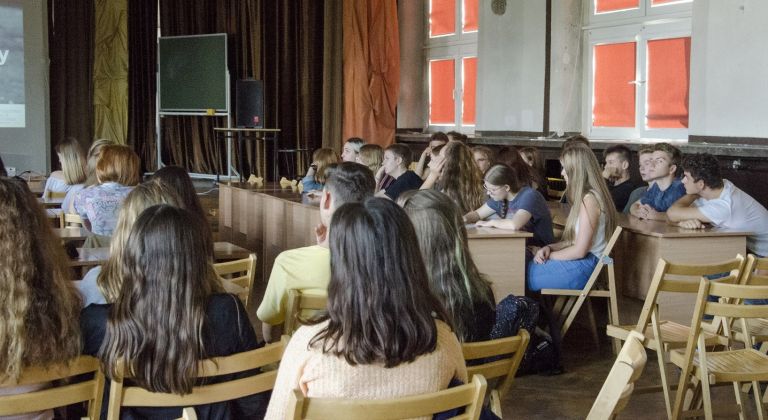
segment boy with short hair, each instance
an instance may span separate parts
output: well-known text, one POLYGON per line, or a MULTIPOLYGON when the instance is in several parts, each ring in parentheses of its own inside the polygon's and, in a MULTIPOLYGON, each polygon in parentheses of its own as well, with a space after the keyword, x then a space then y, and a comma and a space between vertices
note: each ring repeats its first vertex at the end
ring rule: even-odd
POLYGON ((393 144, 385 149, 382 165, 376 175, 377 181, 383 178, 384 174, 388 175, 395 179, 391 184, 384 189, 379 190, 375 195, 378 197, 385 197, 395 201, 401 193, 411 190, 419 189, 424 181, 414 172, 408 169, 412 159, 412 153, 408 146, 401 144, 393 144))
POLYGON ((649 178, 654 182, 639 201, 632 205, 630 213, 639 218, 655 220, 667 220, 665 213, 670 206, 685 194, 685 188, 680 180, 676 175, 682 155, 679 149, 667 143, 659 143, 654 146, 649 178))
POLYGON ((631 193, 635 190, 636 186, 630 177, 630 168, 631 150, 625 146, 621 145, 615 145, 607 148, 604 152, 604 157, 605 161, 602 175, 606 180, 613 201, 617 210, 622 209, 626 206, 631 193))
POLYGON ((638 168, 642 181, 649 184, 641 186, 632 191, 626 205, 623 210, 623 214, 629 214, 631 208, 634 203, 639 201, 645 193, 650 185, 651 185, 655 182, 649 178, 651 174, 650 172, 652 161, 653 147, 643 147, 638 152, 639 167, 638 168))
POLYGON ((682 179, 687 195, 676 202, 668 209, 667 216, 670 222, 675 222, 681 227, 693 229, 702 228, 705 222, 717 227, 753 233, 747 237, 747 250, 761 257, 768 256, 768 210, 753 198, 727 180, 722 177, 717 159, 712 155, 704 153, 687 157, 683 164, 684 175, 682 179))

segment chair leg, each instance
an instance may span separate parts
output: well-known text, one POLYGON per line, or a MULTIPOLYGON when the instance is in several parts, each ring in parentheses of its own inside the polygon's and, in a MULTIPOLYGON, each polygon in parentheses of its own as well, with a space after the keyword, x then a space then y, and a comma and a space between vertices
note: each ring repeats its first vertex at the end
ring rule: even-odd
POLYGON ((663 394, 668 417, 668 418, 672 419, 672 407, 671 405, 669 383, 666 371, 667 364, 666 359, 665 352, 657 352, 657 361, 659 366, 659 370, 660 378, 662 383, 661 387, 662 387, 661 391, 663 394))
MULTIPOLYGON (((753 391, 758 417, 760 420, 764 420, 766 416, 765 408, 762 401, 760 397, 760 387, 758 381, 753 381, 752 384, 753 391)), ((738 390, 738 385, 737 388, 738 390)))
POLYGON ((702 394, 704 406, 705 420, 713 420, 712 404, 711 393, 710 385, 707 378, 702 378, 701 383, 702 394))
MULTIPOLYGON (((744 420, 744 408, 742 399, 742 395, 740 391, 740 386, 738 382, 733 382, 733 386, 735 395, 736 405, 737 403, 737 408, 739 412, 739 416, 740 420, 744 420)), ((760 415, 761 419, 762 420, 762 415, 761 417, 760 415)))
POLYGON ((591 299, 588 297, 584 303, 586 307, 591 331, 597 350, 601 349, 600 348, 600 341, 597 329, 597 326, 591 299))

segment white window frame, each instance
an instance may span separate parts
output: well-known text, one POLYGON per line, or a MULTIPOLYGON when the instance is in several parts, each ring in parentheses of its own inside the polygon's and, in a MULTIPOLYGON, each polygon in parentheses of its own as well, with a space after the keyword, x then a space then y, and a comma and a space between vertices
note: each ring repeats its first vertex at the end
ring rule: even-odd
POLYGON ((684 0, 670 4, 651 7, 651 0, 640 0, 640 9, 606 13, 598 15, 594 14, 595 0, 589 0, 588 4, 589 12, 589 26, 585 26, 584 47, 584 108, 582 124, 583 131, 588 137, 598 139, 646 139, 659 141, 668 140, 687 140, 689 129, 654 129, 646 128, 645 119, 648 105, 646 100, 647 90, 647 41, 691 36, 691 1, 684 0), (636 42, 635 105, 635 127, 596 127, 592 126, 594 98, 594 46, 602 44, 616 43, 636 42))
POLYGON ((438 36, 433 38, 429 36, 430 29, 429 21, 430 9, 432 1, 428 0, 425 3, 425 26, 424 36, 425 42, 424 46, 425 56, 424 78, 426 82, 424 88, 425 128, 429 131, 455 131, 467 134, 474 134, 475 124, 465 125, 461 122, 463 103, 463 84, 464 76, 462 60, 467 57, 477 57, 477 47, 478 31, 462 32, 464 12, 463 8, 464 0, 455 0, 456 12, 455 33, 448 35, 438 36), (454 124, 430 124, 430 91, 431 87, 430 64, 432 60, 453 59, 455 79, 453 96, 455 105, 454 112, 454 124))

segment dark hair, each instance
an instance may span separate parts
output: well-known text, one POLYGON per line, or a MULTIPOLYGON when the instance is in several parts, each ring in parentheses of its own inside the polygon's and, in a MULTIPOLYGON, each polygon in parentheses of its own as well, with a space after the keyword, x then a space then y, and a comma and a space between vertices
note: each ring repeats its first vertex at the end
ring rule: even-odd
POLYGON ((677 148, 668 143, 656 143, 653 148, 654 151, 662 151, 667 153, 670 157, 670 164, 677 166, 678 172, 681 165, 682 155, 681 151, 677 148))
POLYGON ((524 180, 525 185, 532 185, 533 181, 542 185, 544 181, 542 176, 524 161, 522 157, 516 148, 512 146, 504 146, 497 154, 496 162, 507 165, 507 166, 515 169, 519 179, 524 180))
POLYGON ((337 206, 347 203, 354 202, 361 202, 368 198, 373 196, 376 184, 374 177, 371 171, 367 166, 353 162, 339 162, 341 163, 329 165, 326 172, 327 178, 324 187, 330 190, 337 206))
POLYGON ((465 134, 460 133, 456 131, 449 131, 446 135, 449 139, 453 138, 454 141, 458 141, 463 143, 467 143, 466 142, 468 138, 465 134))
POLYGON ((402 158, 402 163, 407 169, 412 161, 412 153, 411 149, 407 146, 403 144, 396 143, 387 147, 384 151, 390 151, 396 156, 402 158))
POLYGON ((702 180, 707 187, 715 189, 722 188, 724 184, 719 165, 716 157, 707 153, 697 153, 686 157, 683 161, 683 170, 689 172, 694 181, 702 180))
POLYGON ((3 162, 2 159, 1 155, 0 158, 0 176, 7 176, 7 172, 3 162))
POLYGON ((182 201, 184 208, 193 212, 206 221, 206 216, 190 176, 184 168, 177 166, 166 166, 156 171, 151 178, 152 181, 172 191, 176 192, 179 197, 182 201))
POLYGON ((614 145, 605 149, 603 155, 604 158, 611 154, 617 154, 619 158, 623 161, 631 162, 631 150, 627 147, 623 145, 614 145))
POLYGON ((328 288, 327 313, 316 322, 328 321, 327 325, 311 339, 310 345, 320 344, 322 351, 345 359, 351 365, 380 363, 389 368, 413 361, 421 355, 431 353, 436 349, 438 333, 435 319, 451 324, 440 302, 430 291, 428 276, 421 255, 413 226, 405 212, 392 201, 380 198, 370 198, 361 203, 346 203, 334 212, 330 226, 331 278, 328 288))
POLYGON ((434 133, 430 136, 430 141, 442 141, 447 143, 449 140, 448 136, 444 133, 439 131, 434 133))
POLYGON ((445 144, 441 144, 441 145, 436 146, 431 149, 431 153, 437 155, 439 155, 440 151, 446 146, 445 144))
POLYGON ((486 173, 484 179, 488 183, 497 186, 509 185, 511 193, 518 193, 523 187, 528 185, 528 181, 525 177, 526 175, 519 172, 516 167, 512 167, 505 164, 496 164, 490 168, 486 173))
POLYGON ((200 226, 204 223, 198 216, 187 210, 167 205, 156 205, 145 210, 135 222, 123 250, 122 269, 123 284, 118 296, 109 313, 105 338, 99 352, 105 370, 113 377, 118 374, 118 362, 123 361, 137 385, 150 391, 183 394, 190 393, 198 375, 197 362, 207 357, 203 342, 203 330, 209 298, 214 293, 221 292, 221 286, 212 267, 212 241, 200 226))

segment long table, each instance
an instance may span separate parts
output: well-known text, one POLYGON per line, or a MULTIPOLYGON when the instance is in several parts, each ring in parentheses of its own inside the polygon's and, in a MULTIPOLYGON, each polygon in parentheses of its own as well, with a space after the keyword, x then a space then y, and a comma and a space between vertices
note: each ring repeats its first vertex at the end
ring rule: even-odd
MULTIPOLYGON (((220 186, 219 205, 219 238, 253 250, 258 256, 259 265, 252 297, 255 302, 260 302, 275 259, 280 252, 317 243, 313 230, 320 222, 318 203, 310 200, 289 188, 283 189, 274 183, 268 183, 260 188, 241 183, 220 186)), ((526 232, 514 232, 488 228, 469 228, 468 233, 470 251, 480 271, 492 282, 495 296, 498 302, 511 293, 523 296, 525 288, 525 239, 533 235, 526 232)))
MULTIPOLYGON (((98 247, 96 248, 77 248, 78 253, 78 257, 70 260, 70 266, 75 267, 87 267, 101 265, 107 262, 109 255, 109 247, 98 247)), ((247 258, 252 251, 228 242, 214 242, 214 259, 218 262, 247 258)))

